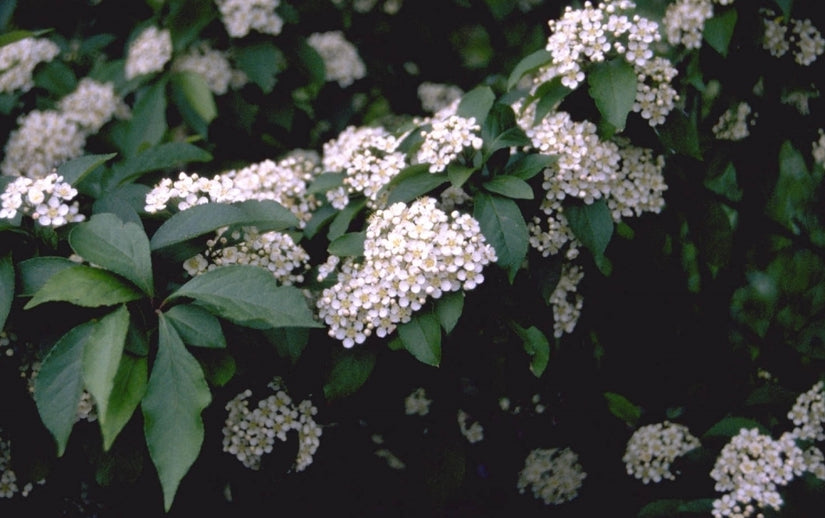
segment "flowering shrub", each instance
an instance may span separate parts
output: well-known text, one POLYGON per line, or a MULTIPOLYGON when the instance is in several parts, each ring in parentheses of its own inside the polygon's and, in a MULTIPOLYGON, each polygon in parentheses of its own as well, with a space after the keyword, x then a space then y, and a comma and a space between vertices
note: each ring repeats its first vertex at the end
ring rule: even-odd
POLYGON ((331 501, 350 514, 473 515, 491 514, 596 516, 608 506, 618 516, 803 516, 824 494, 825 231, 821 209, 825 148, 821 73, 825 20, 804 2, 708 0, 500 1, 148 0, 127 8, 109 0, 76 0, 49 11, 14 0, 0 5, 0 133, 5 141, 0 173, 0 381, 7 394, 0 416, 0 513, 73 516, 247 515, 267 507, 320 514, 331 501))

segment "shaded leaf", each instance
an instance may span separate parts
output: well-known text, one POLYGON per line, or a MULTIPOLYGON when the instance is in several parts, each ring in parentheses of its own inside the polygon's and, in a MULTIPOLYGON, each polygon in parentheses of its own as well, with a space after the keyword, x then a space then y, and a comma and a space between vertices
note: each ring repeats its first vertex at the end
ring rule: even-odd
POLYGON ((641 415, 641 409, 636 405, 631 402, 625 397, 619 394, 611 392, 605 392, 603 395, 607 403, 609 411, 615 416, 631 427, 635 427, 641 415))
POLYGON ((578 239, 596 256, 602 256, 612 236, 614 225, 610 211, 604 200, 598 200, 590 204, 572 204, 564 207, 564 214, 567 219, 571 229, 578 239))
POLYGON ((179 304, 166 311, 165 314, 169 321, 174 327, 185 344, 195 346, 210 348, 226 348, 226 341, 219 320, 204 308, 191 304, 179 304))
POLYGON ((500 175, 482 184, 485 189, 491 192, 515 199, 534 199, 534 194, 532 188, 528 183, 521 179, 514 176, 500 175))
POLYGON ((557 162, 558 157, 549 155, 537 154, 529 154, 520 156, 507 165, 504 172, 508 175, 519 178, 526 181, 535 176, 551 165, 557 162))
POLYGON ((550 348, 549 342, 545 335, 539 329, 534 326, 525 329, 516 323, 511 321, 510 324, 511 329, 521 338, 525 351, 531 356, 530 371, 537 377, 541 377, 549 362, 550 348))
POLYGON ((75 252, 89 262, 116 273, 131 281, 145 293, 150 296, 154 296, 153 276, 149 240, 142 228, 134 223, 124 223, 115 215, 106 213, 93 215, 89 220, 74 227, 68 237, 69 244, 75 252))
POLYGON ((21 262, 17 264, 20 280, 19 295, 24 296, 31 296, 43 287, 48 280, 56 273, 60 271, 77 265, 77 263, 63 257, 45 256, 40 257, 35 257, 21 262))
POLYGON ((94 322, 86 322, 72 329, 60 338, 43 361, 34 385, 34 397, 38 412, 44 424, 54 437, 57 444, 58 456, 63 456, 73 426, 77 419, 77 410, 83 391, 82 361, 85 344, 94 327, 94 322))
POLYGON ((637 92, 637 77, 634 67, 623 58, 617 58, 612 60, 595 63, 592 69, 587 76, 589 87, 588 93, 593 99, 603 118, 610 124, 618 130, 622 130, 625 126, 627 116, 633 108, 637 92))
POLYGON ((340 351, 334 358, 332 367, 323 388, 326 401, 332 401, 353 394, 364 384, 371 374, 376 362, 376 356, 374 352, 364 349, 340 351))
POLYGON ((80 182, 90 173, 98 167, 116 156, 116 153, 107 154, 86 155, 69 160, 60 165, 57 169, 57 173, 62 176, 64 181, 72 185, 76 185, 80 182))
POLYGON ((139 93, 132 111, 132 118, 128 121, 124 121, 124 133, 117 143, 126 157, 131 157, 146 148, 159 144, 167 129, 166 114, 167 105, 165 92, 166 86, 166 81, 158 81, 139 93))
MULTIPOLYGON (((83 353, 83 380, 86 388, 94 398, 102 428, 106 422, 110 396, 111 396, 125 343, 130 317, 126 306, 122 306, 116 310, 100 319, 95 325, 88 337, 83 353)), ((111 436, 107 439, 114 440, 111 436)))
POLYGON ((456 291, 443 294, 442 297, 435 301, 435 311, 441 326, 448 335, 455 327, 463 311, 465 295, 463 291, 456 291))
POLYGON ((729 45, 733 35, 737 21, 738 15, 736 9, 729 9, 705 21, 703 32, 703 37, 706 42, 723 57, 727 57, 729 45))
POLYGON ((527 254, 529 239, 529 232, 520 210, 514 201, 510 199, 484 193, 478 193, 475 198, 474 217, 479 222, 482 232, 487 240, 495 249, 499 266, 509 271, 511 282, 527 254))
POLYGON ((211 403, 211 395, 202 370, 198 362, 186 349, 177 333, 164 315, 159 314, 159 327, 158 351, 141 405, 144 421, 144 431, 149 452, 158 474, 163 491, 165 511, 170 509, 180 482, 198 456, 203 442, 204 430, 201 412, 211 403))
POLYGON ((305 297, 299 289, 291 286, 280 286, 268 270, 256 266, 246 265, 229 265, 205 272, 189 281, 168 297, 164 304, 182 298, 191 298, 215 315, 243 326, 261 329, 273 327, 320 327, 313 317, 305 297))
POLYGON ((350 201, 350 203, 335 216, 330 224, 327 234, 327 238, 331 241, 333 241, 347 232, 352 221, 365 206, 365 201, 363 198, 357 201, 350 201))
POLYGON ((79 306, 90 307, 109 306, 141 298, 142 294, 130 284, 111 273, 105 270, 81 265, 76 265, 59 271, 52 275, 23 308, 29 309, 43 303, 53 301, 63 301, 79 306))
POLYGON ((441 361, 441 330, 438 318, 434 314, 418 312, 414 314, 409 322, 397 326, 398 335, 403 342, 405 348, 416 358, 423 363, 438 367, 441 361))
POLYGON ((133 356, 129 354, 123 354, 114 379, 114 383, 104 419, 99 419, 102 433, 104 450, 109 450, 117 437, 133 415, 145 393, 148 379, 148 359, 144 356, 133 356))
POLYGON ((207 162, 212 160, 212 155, 206 151, 192 144, 185 142, 168 142, 151 147, 139 153, 112 167, 111 173, 106 177, 106 183, 109 189, 134 181, 146 173, 165 169, 178 168, 193 162, 207 162))
POLYGON ((15 293, 15 277, 13 261, 10 253, 0 258, 0 332, 4 329, 7 318, 10 312, 15 293))
POLYGON ((537 69, 543 65, 550 63, 552 60, 552 54, 543 48, 524 57, 513 69, 508 78, 507 89, 511 90, 517 85, 522 77, 526 74, 537 69))
POLYGON ((327 248, 328 254, 342 257, 352 256, 356 257, 364 255, 364 245, 366 237, 366 231, 348 233, 344 234, 332 241, 327 248))
POLYGON ((770 431, 758 422, 748 418, 738 417, 726 417, 716 423, 703 434, 702 438, 719 437, 726 438, 730 438, 739 434, 742 429, 758 429, 760 433, 770 435, 770 431))
POLYGON ((299 360, 309 340, 309 330, 305 328, 293 328, 275 328, 263 331, 268 341, 274 345, 279 355, 279 356, 290 359, 293 365, 299 360))
POLYGON ((492 107, 495 100, 495 95, 490 87, 486 86, 479 86, 465 94, 459 102, 457 110, 457 115, 466 118, 474 118, 476 123, 482 125, 486 119, 488 113, 492 107))
POLYGON ((212 92, 209 88, 203 76, 195 72, 188 71, 174 73, 171 78, 171 96, 187 124, 203 137, 207 136, 207 129, 209 124, 217 115, 217 109, 212 92))
MULTIPOLYGON (((276 77, 286 64, 283 54, 275 45, 269 42, 263 42, 234 49, 233 54, 234 61, 237 67, 246 74, 250 81, 259 86, 264 93, 272 92, 276 83, 276 77)), ((323 62, 320 67, 323 71, 323 62)))
POLYGON ((250 200, 231 204, 219 203, 210 203, 194 206, 173 215, 160 226, 150 240, 151 250, 159 250, 198 237, 226 226, 237 225, 256 226, 260 232, 279 230, 298 225, 298 221, 294 214, 280 204, 272 200, 250 200))
POLYGON ((435 174, 429 172, 429 165, 425 164, 418 164, 406 168, 399 173, 385 188, 389 190, 389 195, 387 203, 389 205, 399 202, 408 203, 428 193, 434 189, 445 183, 449 180, 447 176, 443 174, 435 174))

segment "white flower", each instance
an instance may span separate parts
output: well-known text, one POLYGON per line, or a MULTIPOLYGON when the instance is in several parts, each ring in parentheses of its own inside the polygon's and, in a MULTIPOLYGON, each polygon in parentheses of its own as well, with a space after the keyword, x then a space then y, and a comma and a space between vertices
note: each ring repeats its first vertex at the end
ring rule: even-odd
POLYGON ((172 46, 171 35, 168 30, 162 30, 155 26, 149 26, 140 33, 131 43, 128 49, 125 68, 125 76, 127 80, 146 74, 160 71, 171 58, 172 54, 172 46))

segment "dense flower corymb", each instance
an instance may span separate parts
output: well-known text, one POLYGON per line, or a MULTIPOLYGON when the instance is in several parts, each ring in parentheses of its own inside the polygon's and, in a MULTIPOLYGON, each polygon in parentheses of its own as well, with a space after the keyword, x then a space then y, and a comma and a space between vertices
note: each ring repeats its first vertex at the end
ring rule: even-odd
POLYGON ((658 482, 664 479, 674 480, 675 476, 670 468, 675 459, 700 446, 699 440, 691 434, 686 426, 665 422, 643 426, 634 432, 627 444, 626 451, 622 459, 626 465, 627 473, 642 481, 646 484, 651 481, 658 482))
POLYGON ((128 49, 125 68, 125 76, 127 80, 149 73, 160 71, 171 58, 172 54, 172 44, 171 35, 168 30, 162 30, 154 26, 150 26, 143 31, 130 45, 128 49))
POLYGON ((323 59, 325 66, 326 81, 337 81, 340 87, 344 88, 352 84, 355 80, 363 78, 366 74, 366 68, 354 45, 347 40, 341 31, 331 31, 311 34, 307 40, 308 44, 314 48, 323 59))
POLYGON ((63 176, 53 173, 40 179, 32 179, 25 177, 19 177, 8 185, 0 197, 2 204, 0 211, 0 218, 12 219, 16 217, 19 212, 30 216, 41 226, 59 227, 71 222, 83 221, 84 217, 79 211, 77 202, 68 204, 77 194, 77 190, 67 183, 63 182, 63 176))
POLYGON ((586 475, 578 461, 578 455, 568 448, 561 449, 553 448, 549 449, 536 449, 530 452, 520 473, 517 487, 520 493, 524 493, 527 488, 531 489, 535 498, 540 499, 546 504, 561 504, 571 500, 576 497, 586 475))
POLYGON ((284 22, 275 10, 280 4, 280 0, 214 0, 221 14, 222 20, 228 34, 233 38, 241 38, 247 36, 251 30, 270 35, 277 35, 281 33, 284 22))
POLYGON ((447 292, 472 289, 484 281, 483 267, 496 260, 495 250, 487 244, 477 221, 468 215, 455 212, 448 214, 436 208, 436 200, 425 196, 408 206, 403 203, 397 203, 383 210, 376 211, 370 218, 366 234, 363 263, 348 257, 342 264, 336 284, 324 290, 317 303, 320 317, 329 328, 329 335, 343 342, 346 348, 365 341, 372 334, 383 337, 395 330, 397 324, 409 321, 413 313, 422 307, 428 297, 438 298, 447 292))
POLYGON ((46 38, 26 38, 0 47, 0 93, 9 93, 19 90, 24 92, 29 90, 34 86, 33 71, 39 63, 52 61, 59 54, 60 50, 56 44, 46 38))

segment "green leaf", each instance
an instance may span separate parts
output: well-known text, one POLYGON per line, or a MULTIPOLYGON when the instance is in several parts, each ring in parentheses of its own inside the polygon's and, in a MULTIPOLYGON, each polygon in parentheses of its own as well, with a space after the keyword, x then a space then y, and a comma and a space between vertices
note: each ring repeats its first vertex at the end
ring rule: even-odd
POLYGON ((507 87, 508 91, 514 88, 525 74, 537 69, 542 66, 551 62, 552 58, 552 54, 543 48, 526 56, 515 66, 508 79, 507 87))
POLYGON ((116 153, 107 154, 86 155, 72 159, 64 163, 57 168, 57 173, 63 177, 64 181, 72 185, 76 185, 80 182, 90 173, 98 167, 116 156, 116 153))
POLYGON ((45 30, 30 31, 26 30, 18 30, 10 31, 0 35, 0 47, 8 45, 27 38, 33 38, 38 37, 51 31, 51 29, 47 29, 45 30))
POLYGON ((263 333, 269 342, 274 345, 280 357, 289 358, 293 365, 299 360, 309 340, 309 330, 305 328, 273 328, 275 329, 264 330, 263 333))
POLYGON ((495 195, 480 193, 475 196, 474 217, 479 223, 483 234, 487 240, 495 249, 499 266, 508 271, 511 283, 526 256, 529 242, 529 232, 519 207, 513 200, 495 195))
POLYGON ((462 187, 470 177, 474 173, 479 169, 475 167, 464 166, 453 162, 447 166, 447 176, 452 186, 458 188, 462 187))
POLYGON ((236 225, 256 226, 259 231, 283 230, 297 225, 298 221, 294 214, 280 204, 272 200, 249 200, 231 204, 219 203, 210 203, 194 206, 173 215, 160 226, 152 237, 150 243, 152 250, 159 250, 203 235, 225 226, 236 225))
POLYGON ((550 348, 550 344, 546 336, 539 329, 534 326, 525 329, 513 321, 509 322, 511 329, 521 338, 525 350, 531 357, 530 370, 536 378, 541 377, 549 362, 550 348))
POLYGON ((210 153, 192 144, 185 142, 168 142, 151 147, 135 155, 112 167, 111 172, 105 179, 108 189, 134 181, 149 172, 167 169, 181 169, 184 165, 194 162, 208 162, 213 158, 210 153))
POLYGON ((751 419, 733 416, 724 418, 716 423, 703 434, 702 438, 720 437, 725 438, 731 438, 739 434, 742 429, 752 429, 757 428, 761 434, 770 435, 770 431, 766 427, 751 419))
POLYGON ((50 277, 42 287, 23 308, 29 309, 46 302, 61 301, 84 307, 91 307, 110 306, 141 298, 142 294, 130 284, 125 282, 113 274, 105 270, 81 265, 76 265, 59 271, 50 277))
POLYGON ((492 107, 495 100, 495 95, 490 87, 486 86, 479 86, 465 94, 459 102, 457 110, 457 115, 466 118, 474 118, 476 123, 482 125, 486 119, 488 113, 492 107))
POLYGON ((309 194, 315 194, 324 193, 328 191, 344 185, 345 173, 324 173, 315 177, 312 182, 307 188, 306 193, 309 194))
POLYGON ((171 507, 180 482, 198 456, 203 442, 204 430, 201 412, 211 403, 211 395, 202 370, 198 362, 186 349, 177 333, 164 315, 160 313, 158 349, 146 391, 141 403, 144 420, 144 431, 149 452, 157 471, 164 494, 164 507, 167 512, 171 507))
POLYGON ((150 297, 154 295, 153 274, 150 253, 149 240, 142 228, 134 223, 124 223, 115 214, 94 214, 89 220, 74 227, 68 237, 69 244, 75 252, 89 262, 116 273, 131 281, 150 297))
POLYGON ((15 293, 15 277, 13 261, 10 253, 0 258, 0 332, 4 329, 7 318, 10 312, 15 293))
POLYGON ((514 176, 500 175, 482 184, 485 189, 491 192, 515 199, 534 199, 534 194, 532 188, 528 183, 521 179, 514 176))
POLYGON ((500 103, 495 103, 485 119, 481 132, 484 143, 483 149, 485 158, 490 156, 495 152, 503 148, 516 147, 522 147, 531 144, 530 140, 521 128, 516 125, 514 110, 510 106, 500 103))
POLYGON ((428 164, 418 164, 406 168, 399 173, 386 187, 390 192, 387 203, 389 205, 399 202, 408 203, 430 192, 448 181, 447 175, 430 173, 428 164))
POLYGON ((347 256, 358 257, 364 255, 364 245, 366 237, 366 231, 358 232, 346 233, 332 241, 327 248, 328 254, 346 258, 347 256))
MULTIPOLYGON (((265 94, 271 93, 276 83, 276 76, 287 64, 282 52, 273 44, 266 41, 252 45, 234 49, 233 53, 234 61, 237 67, 246 74, 250 81, 258 85, 265 94)), ((321 62, 321 69, 323 72, 323 62, 321 62)))
POLYGON ((706 42, 723 57, 727 57, 730 42, 734 32, 738 15, 736 9, 728 9, 721 14, 713 17, 705 21, 703 32, 703 37, 706 42))
POLYGON ((632 110, 637 91, 637 77, 634 67, 622 58, 617 58, 612 60, 595 63, 587 76, 589 87, 588 92, 605 120, 618 130, 624 129, 628 113, 632 110))
POLYGON ((443 293, 442 297, 435 301, 435 311, 441 326, 448 335, 455 327, 463 311, 465 295, 463 291, 443 293))
POLYGON ((557 76, 539 86, 534 94, 525 103, 525 109, 532 101, 537 101, 535 109, 534 123, 537 124, 541 122, 547 114, 556 109, 562 100, 573 91, 561 83, 561 78, 557 76))
POLYGON ((339 214, 338 210, 328 204, 324 204, 313 212, 312 216, 303 229, 303 233, 308 239, 312 239, 323 227, 339 214))
POLYGON ((233 356, 225 350, 213 349, 198 351, 198 360, 204 372, 205 377, 209 384, 214 386, 221 387, 225 386, 234 376, 237 370, 237 365, 233 356))
POLYGON ((226 348, 226 341, 219 320, 200 306, 189 304, 182 304, 170 308, 165 314, 169 321, 173 325, 185 344, 209 348, 226 348))
POLYGON ((520 156, 507 165, 504 172, 507 175, 516 177, 526 181, 537 175, 546 168, 557 162, 558 157, 550 155, 536 154, 529 154, 520 156))
POLYGON ((625 397, 619 394, 606 391, 603 395, 607 403, 609 411, 615 416, 631 427, 635 427, 641 415, 641 409, 632 403, 625 397))
POLYGON ((109 450, 119 434, 132 417, 146 390, 148 375, 148 359, 144 356, 133 356, 127 353, 122 355, 115 377, 105 418, 99 419, 102 433, 104 450, 109 450))
POLYGON ((705 180, 704 185, 712 191, 725 197, 732 201, 741 201, 743 192, 739 186, 737 180, 736 170, 732 162, 729 162, 721 175, 711 178, 705 180))
POLYGON ((170 29, 174 49, 176 53, 183 50, 195 41, 201 32, 217 15, 213 2, 206 0, 185 0, 170 3, 170 11, 165 23, 170 29))
POLYGON ((803 155, 794 147, 790 141, 784 141, 780 149, 779 158, 779 176, 767 206, 768 213, 773 219, 796 233, 800 231, 798 221, 806 220, 806 213, 812 199, 816 184, 809 172, 803 155))
POLYGON ((95 325, 94 322, 86 322, 75 327, 60 338, 43 361, 34 385, 34 397, 38 412, 44 424, 54 437, 58 447, 58 457, 63 455, 73 426, 77 419, 77 409, 83 392, 82 363, 84 347, 95 325))
POLYGON ((143 229, 143 222, 139 214, 145 212, 145 199, 150 190, 148 186, 141 184, 127 184, 112 190, 108 190, 92 204, 92 214, 99 214, 108 213, 116 215, 124 223, 132 223, 143 229))
POLYGON ((217 316, 231 321, 239 325, 260 329, 275 327, 321 327, 314 319, 306 300, 300 289, 289 286, 280 286, 268 270, 256 266, 244 265, 231 265, 217 268, 206 272, 192 279, 177 290, 164 303, 186 297, 191 298, 217 316))
POLYGON ((352 201, 334 217, 330 225, 327 234, 328 241, 333 241, 347 232, 352 221, 365 206, 365 199, 361 199, 357 201, 352 201))
POLYGON ((17 265, 20 280, 20 287, 18 291, 18 295, 23 296, 31 296, 43 287, 48 280, 56 273, 67 268, 78 265, 77 263, 63 257, 44 256, 32 258, 21 262, 17 265))
POLYGON ((780 8, 783 17, 787 20, 789 20, 791 16, 791 13, 794 0, 774 0, 774 3, 780 8))
POLYGON ((699 136, 697 127, 695 114, 688 114, 683 111, 678 109, 673 109, 669 114, 664 124, 657 127, 660 140, 664 146, 670 149, 670 151, 694 158, 698 160, 703 159, 699 143, 699 136))
MULTIPOLYGON (((86 388, 94 398, 102 428, 106 423, 109 401, 115 383, 115 379, 123 352, 130 318, 128 310, 124 305, 101 319, 97 322, 89 335, 84 349, 82 358, 83 380, 86 388)), ((109 439, 114 440, 110 435, 109 439)))
POLYGON ((578 239, 596 256, 602 256, 612 236, 614 224, 610 211, 604 200, 598 200, 590 204, 573 204, 564 207, 564 214, 567 219, 571 229, 578 239))
POLYGON ((397 327, 398 335, 403 342, 405 348, 416 358, 423 363, 438 367, 441 361, 441 330, 438 318, 431 313, 418 313, 413 315, 410 321, 397 327))
POLYGON ((38 67, 34 77, 35 85, 48 91, 56 97, 63 97, 73 92, 76 88, 78 83, 77 78, 73 70, 63 60, 56 59, 38 67))
POLYGON ((124 136, 117 143, 126 157, 131 157, 146 148, 159 144, 167 130, 166 113, 167 106, 165 90, 167 81, 162 80, 140 91, 134 106, 131 119, 124 122, 125 126, 124 136))
POLYGON ((637 518, 670 518, 678 515, 680 506, 683 504, 684 500, 672 499, 663 499, 661 500, 657 500, 647 504, 638 513, 637 518))
POLYGON ((345 397, 354 393, 366 382, 373 370, 376 360, 376 356, 374 352, 361 348, 356 350, 347 350, 338 352, 334 357, 332 367, 323 388, 326 400, 331 401, 345 397))
POLYGON ((182 71, 171 75, 171 96, 187 124, 203 137, 207 137, 207 129, 210 122, 216 118, 218 113, 213 95, 202 75, 191 71, 182 71))

